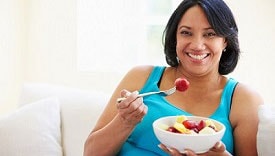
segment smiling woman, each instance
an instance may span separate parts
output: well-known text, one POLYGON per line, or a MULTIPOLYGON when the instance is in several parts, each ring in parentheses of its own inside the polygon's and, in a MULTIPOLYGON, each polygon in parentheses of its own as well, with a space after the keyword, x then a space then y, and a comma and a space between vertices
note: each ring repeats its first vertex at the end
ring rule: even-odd
POLYGON ((234 71, 239 60, 240 48, 239 49, 238 29, 234 16, 227 4, 222 0, 183 0, 172 13, 165 28, 164 35, 164 50, 167 66, 151 65, 137 66, 128 71, 117 86, 94 128, 92 130, 86 141, 84 149, 84 155, 87 156, 97 153, 96 155, 136 155, 180 155, 180 152, 186 152, 190 155, 195 155, 195 149, 177 149, 176 144, 161 144, 154 134, 152 126, 153 122, 162 117, 175 115, 198 116, 205 117, 219 121, 226 127, 221 142, 216 142, 211 146, 209 150, 203 151, 206 155, 257 155, 256 140, 258 117, 257 113, 259 104, 263 104, 263 100, 261 96, 241 82, 227 75, 234 71), (175 85, 175 81, 179 78, 184 78, 191 83, 187 90, 183 92, 177 91, 170 95, 164 97, 158 94, 141 97, 140 94, 156 91, 165 90, 175 85), (113 138, 112 143, 102 138, 109 138, 113 138), (122 101, 117 102, 118 97, 123 97, 122 101))
MULTIPOLYGON (((26 82, 41 82, 58 84, 92 90, 103 91, 108 93, 112 92, 122 76, 128 67, 138 64, 147 64, 166 65, 161 38, 168 16, 172 13, 174 1, 144 0, 137 1, 121 0, 114 1, 102 0, 82 0, 11 0, 7 1, 0 1, 0 81, 0 116, 16 108, 22 84, 26 82), (94 15, 89 18, 84 17, 94 15), (121 73, 116 72, 121 69, 121 73)), ((239 35, 241 50, 240 63, 233 74, 228 75, 235 78, 260 92, 266 102, 274 105, 275 101, 274 93, 275 88, 273 71, 275 54, 274 50, 275 22, 274 18, 275 12, 273 0, 253 0, 226 0, 234 12, 239 28, 239 35)), ((204 54, 200 56, 190 54, 196 59, 204 58, 204 54)), ((135 75, 132 80, 144 78, 144 76, 135 75)))

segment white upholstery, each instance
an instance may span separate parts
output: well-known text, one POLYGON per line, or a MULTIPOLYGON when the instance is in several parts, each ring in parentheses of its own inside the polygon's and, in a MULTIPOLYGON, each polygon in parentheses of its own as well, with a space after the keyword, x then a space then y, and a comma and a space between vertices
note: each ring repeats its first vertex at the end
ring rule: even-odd
POLYGON ((261 105, 259 108, 259 120, 260 120, 258 128, 257 141, 257 148, 259 156, 275 156, 275 149, 274 151, 275 143, 275 106, 274 106, 266 104, 265 105, 261 105))
POLYGON ((58 100, 53 98, 47 98, 27 105, 15 111, 0 119, 0 155, 3 156, 62 156, 61 138, 60 119, 60 106, 58 100))
POLYGON ((62 137, 63 151, 65 156, 79 156, 83 155, 84 143, 87 137, 104 108, 107 101, 107 95, 93 91, 86 91, 78 89, 55 85, 36 83, 31 83, 24 85, 21 97, 20 106, 34 101, 48 97, 57 97, 61 105, 61 121, 62 137))

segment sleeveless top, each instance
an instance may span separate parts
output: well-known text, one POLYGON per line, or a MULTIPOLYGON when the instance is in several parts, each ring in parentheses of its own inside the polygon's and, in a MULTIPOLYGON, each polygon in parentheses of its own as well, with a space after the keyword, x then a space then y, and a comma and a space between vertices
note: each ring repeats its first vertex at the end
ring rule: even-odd
MULTIPOLYGON (((157 95, 152 95, 143 97, 144 104, 148 106, 148 111, 141 122, 137 125, 126 141, 123 145, 118 155, 121 156, 133 156, 148 155, 152 156, 156 155, 163 156, 169 155, 162 150, 158 146, 160 143, 155 136, 153 130, 152 123, 157 119, 161 117, 167 116, 182 115, 190 116, 193 115, 183 110, 178 108, 167 101, 164 97, 157 95)), ((225 144, 227 150, 232 154, 234 153, 234 145, 232 127, 229 120, 229 115, 231 107, 231 102, 234 90, 238 82, 231 78, 229 78, 223 90, 219 106, 218 107, 213 114, 208 117, 221 122, 225 125, 226 129, 225 133, 221 141, 225 144)), ((152 91, 159 91, 158 83, 162 76, 165 67, 156 66, 153 69, 148 79, 143 87, 140 91, 140 93, 152 91)))

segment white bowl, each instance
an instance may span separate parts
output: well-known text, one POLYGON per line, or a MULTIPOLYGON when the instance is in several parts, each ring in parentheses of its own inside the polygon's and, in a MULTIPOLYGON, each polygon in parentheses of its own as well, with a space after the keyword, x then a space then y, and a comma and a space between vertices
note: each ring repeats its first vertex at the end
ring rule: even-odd
MULTIPOLYGON (((202 153, 206 152, 211 148, 219 141, 220 141, 224 134, 226 128, 223 124, 213 119, 211 119, 215 125, 218 131, 213 134, 187 134, 175 133, 167 131, 162 128, 163 124, 169 126, 173 126, 176 121, 177 116, 166 116, 168 117, 164 117, 160 118, 153 122, 153 129, 156 136, 158 140, 169 148, 174 148, 178 150, 179 150, 179 152, 183 153, 185 149, 190 149, 197 153, 202 153)), ((199 121, 203 119, 208 119, 210 118, 206 118, 197 116, 186 116, 189 120, 199 121)))

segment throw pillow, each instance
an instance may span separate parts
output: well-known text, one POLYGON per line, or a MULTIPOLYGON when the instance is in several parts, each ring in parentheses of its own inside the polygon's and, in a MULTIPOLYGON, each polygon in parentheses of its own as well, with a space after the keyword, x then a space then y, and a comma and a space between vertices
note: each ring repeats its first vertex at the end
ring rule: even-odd
POLYGON ((34 101, 48 97, 57 97, 60 103, 61 114, 62 140, 63 154, 67 156, 79 156, 83 155, 84 145, 87 138, 94 126, 99 116, 103 110, 108 101, 109 96, 101 92, 94 90, 85 90, 66 86, 58 85, 43 83, 26 83, 23 87, 21 98, 19 101, 19 107, 25 106, 34 101))
POLYGON ((46 98, 38 101, 27 105, 22 107, 0 119, 0 155, 3 156, 62 156, 61 140, 60 117, 60 108, 58 100, 55 98, 46 98))

